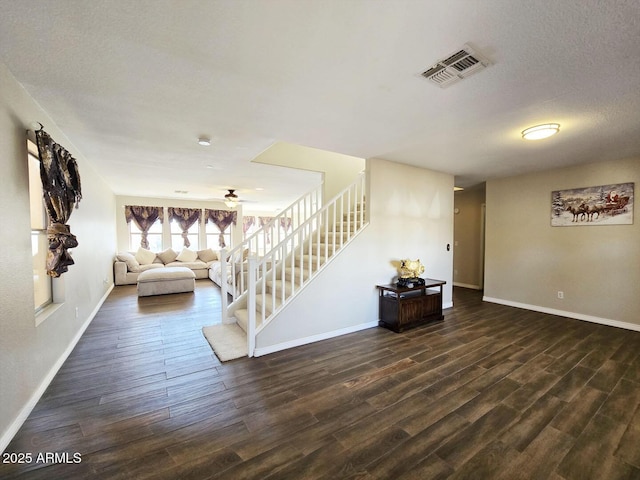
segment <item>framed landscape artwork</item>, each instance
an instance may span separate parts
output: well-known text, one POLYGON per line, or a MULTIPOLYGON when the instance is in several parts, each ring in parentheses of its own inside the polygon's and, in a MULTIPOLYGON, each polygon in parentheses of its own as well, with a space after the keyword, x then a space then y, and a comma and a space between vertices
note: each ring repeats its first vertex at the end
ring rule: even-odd
POLYGON ((633 224, 634 183, 621 183, 566 190, 553 191, 551 202, 551 226, 619 225, 633 224))

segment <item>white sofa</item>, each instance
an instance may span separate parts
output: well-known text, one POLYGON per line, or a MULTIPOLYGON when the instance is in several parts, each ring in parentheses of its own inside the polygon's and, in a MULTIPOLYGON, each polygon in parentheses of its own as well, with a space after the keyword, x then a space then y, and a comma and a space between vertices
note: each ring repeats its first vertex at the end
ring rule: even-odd
MULTIPOLYGON (((228 293, 235 297, 237 293, 240 293, 241 282, 245 282, 243 284, 246 288, 247 276, 247 264, 246 262, 242 264, 237 264, 234 270, 231 264, 227 264, 227 289, 228 293), (236 279, 236 287, 234 292, 233 283, 233 276, 234 272, 236 279), (241 273, 245 274, 241 277, 241 273)), ((220 261, 211 262, 208 276, 218 286, 222 287, 222 266, 220 261)))
MULTIPOLYGON (((237 258, 233 259, 233 263, 227 263, 227 276, 226 281, 228 286, 227 290, 230 295, 235 296, 241 292, 240 289, 242 284, 246 287, 248 279, 247 270, 247 263, 248 249, 245 249, 242 253, 237 255, 237 258), (235 273, 235 291, 233 279, 235 273)), ((222 266, 221 261, 217 259, 210 264, 208 276, 218 286, 222 287, 222 266)))
POLYGON ((217 253, 210 249, 194 251, 185 248, 179 253, 176 252, 169 248, 157 254, 148 250, 140 248, 137 252, 122 252, 117 254, 114 263, 114 277, 115 285, 127 285, 136 284, 140 273, 144 271, 156 268, 169 267, 187 267, 193 271, 196 279, 205 279, 209 277, 209 269, 212 263, 217 261, 217 253))

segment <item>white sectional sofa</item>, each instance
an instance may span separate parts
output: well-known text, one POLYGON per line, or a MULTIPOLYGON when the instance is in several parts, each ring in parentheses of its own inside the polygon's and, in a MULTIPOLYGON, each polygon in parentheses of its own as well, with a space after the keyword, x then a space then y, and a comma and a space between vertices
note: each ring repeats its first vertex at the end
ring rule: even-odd
MULTIPOLYGON (((248 280, 248 269, 247 258, 250 250, 246 249, 237 253, 232 260, 226 267, 227 273, 226 284, 227 282, 227 292, 234 297, 242 293, 241 285, 246 287, 248 280)), ((209 278, 217 285, 222 287, 222 262, 218 259, 215 261, 211 262, 209 270, 209 278)))
POLYGON ((169 267, 187 267, 193 271, 197 279, 205 279, 209 277, 209 269, 212 264, 218 260, 217 253, 210 249, 195 251, 184 248, 179 254, 170 248, 156 254, 148 250, 141 248, 136 252, 122 252, 117 254, 114 263, 114 277, 115 285, 127 285, 136 284, 140 273, 144 271, 156 268, 169 267))

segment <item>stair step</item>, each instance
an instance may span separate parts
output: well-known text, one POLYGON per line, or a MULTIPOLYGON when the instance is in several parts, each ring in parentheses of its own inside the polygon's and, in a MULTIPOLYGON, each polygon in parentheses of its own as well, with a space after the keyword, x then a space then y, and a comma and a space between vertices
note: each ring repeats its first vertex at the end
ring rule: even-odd
MULTIPOLYGON (((239 309, 234 312, 234 317, 236 318, 236 322, 246 333, 248 324, 249 314, 249 309, 239 309)), ((263 300, 262 295, 256 295, 256 315, 257 323, 256 327, 260 327, 262 323, 262 304, 263 300)), ((271 306, 272 302, 269 298, 265 306, 265 314, 267 318, 272 312, 271 306)), ((276 299, 276 308, 282 304, 281 300, 276 299)))
POLYGON ((315 243, 310 246, 307 245, 305 248, 305 254, 310 252, 315 255, 319 251, 322 256, 325 256, 326 253, 329 259, 335 252, 339 251, 341 246, 339 242, 334 247, 334 243, 315 243))
MULTIPOLYGON (((331 229, 327 232, 321 231, 319 238, 321 243, 327 243, 332 244, 335 239, 339 244, 341 236, 344 241, 350 237, 345 229, 341 235, 339 227, 337 226, 335 235, 331 229)), ((312 239, 312 243, 317 241, 317 237, 314 235, 312 239)))
POLYGON ((239 309, 234 312, 234 317, 236 318, 236 322, 245 332, 247 331, 248 317, 248 310, 246 309, 239 309))
POLYGON ((343 227, 343 231, 346 231, 349 225, 350 231, 360 228, 364 221, 360 221, 360 218, 356 220, 351 222, 346 221, 342 222, 343 227))
POLYGON ((310 255, 306 254, 302 255, 298 254, 295 257, 295 266, 298 267, 302 266, 308 269, 310 261, 312 266, 315 271, 318 264, 322 265, 326 262, 326 258, 321 254, 319 258, 317 255, 310 255))
POLYGON ((266 282, 267 288, 267 292, 270 293, 275 290, 277 296, 281 299, 281 294, 284 288, 285 294, 285 299, 292 295, 293 288, 291 282, 287 281, 279 280, 272 281, 271 279, 266 282))
MULTIPOLYGON (((257 327, 261 326, 262 322, 262 308, 264 303, 265 309, 265 315, 266 317, 270 316, 274 308, 278 308, 282 305, 282 301, 280 298, 276 297, 274 302, 270 294, 265 295, 259 294, 256 297, 256 311, 257 327)), ((234 317, 236 318, 236 322, 246 333, 249 317, 249 313, 248 309, 239 309, 234 312, 234 317)))
POLYGON ((309 271, 307 267, 302 270, 298 267, 293 268, 289 268, 285 269, 285 280, 290 280, 295 277, 296 281, 300 281, 301 275, 306 281, 309 277, 309 271))

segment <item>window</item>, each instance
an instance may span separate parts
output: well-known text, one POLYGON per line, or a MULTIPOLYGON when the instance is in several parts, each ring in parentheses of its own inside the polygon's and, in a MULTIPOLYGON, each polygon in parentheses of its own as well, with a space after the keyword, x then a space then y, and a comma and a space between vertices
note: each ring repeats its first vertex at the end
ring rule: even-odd
MULTIPOLYGON (((150 228, 147 235, 147 239, 149 246, 149 250, 156 252, 162 251, 162 222, 158 219, 150 228)), ((141 245, 142 233, 135 223, 134 221, 128 222, 130 235, 130 249, 135 252, 141 245)))
POLYGON ((48 221, 43 199, 43 191, 40 176, 40 161, 36 145, 29 140, 27 144, 28 152, 29 190, 30 200, 31 237, 33 269, 34 303, 36 314, 53 302, 52 285, 52 278, 46 273, 46 261, 48 249, 47 228, 48 221))
MULTIPOLYGON (((205 228, 207 247, 214 250, 218 250, 222 248, 219 243, 220 231, 217 225, 210 221, 206 221, 205 228)), ((226 250, 230 250, 232 247, 232 230, 234 229, 229 226, 223 235, 225 247, 226 250)))
MULTIPOLYGON (((182 229, 176 220, 172 220, 170 223, 171 239, 171 247, 174 251, 179 252, 185 247, 182 229)), ((189 240, 191 250, 199 250, 199 242, 200 220, 194 222, 192 226, 186 231, 188 232, 187 236, 189 240)))

